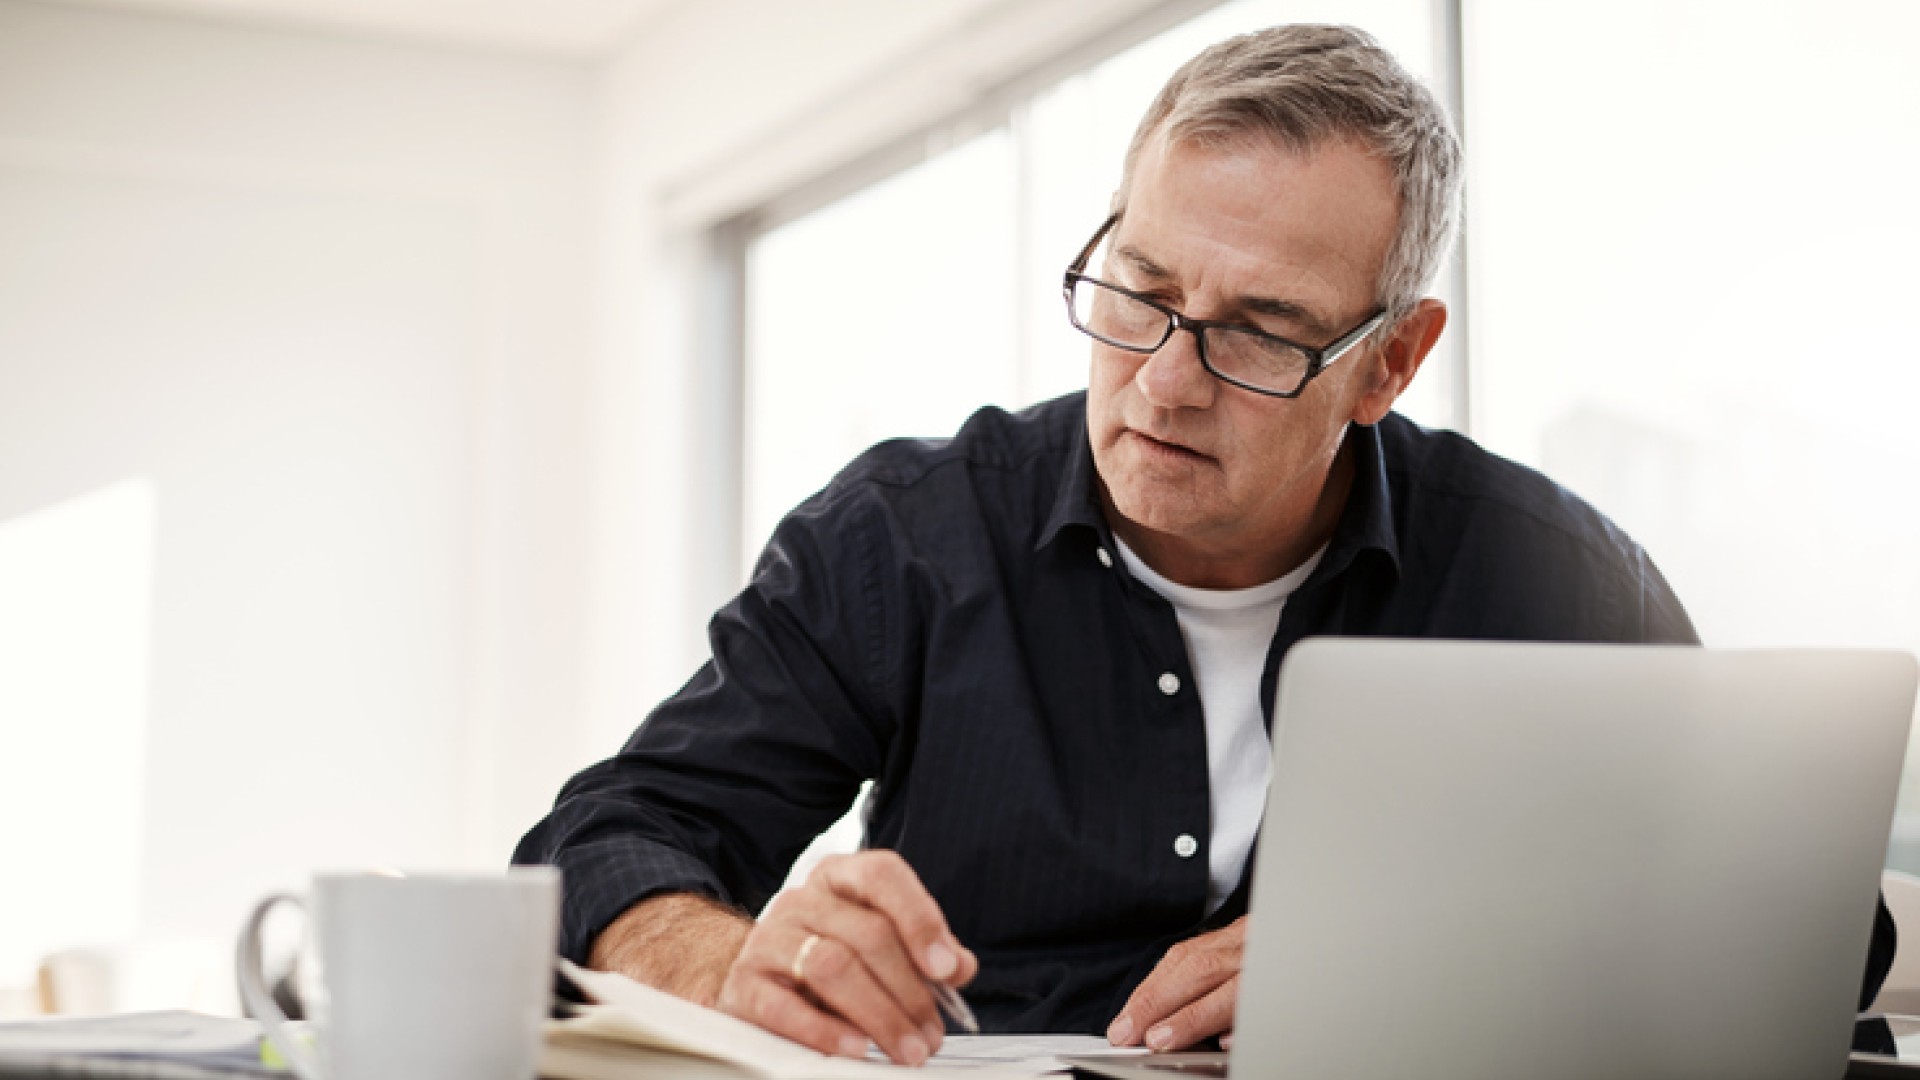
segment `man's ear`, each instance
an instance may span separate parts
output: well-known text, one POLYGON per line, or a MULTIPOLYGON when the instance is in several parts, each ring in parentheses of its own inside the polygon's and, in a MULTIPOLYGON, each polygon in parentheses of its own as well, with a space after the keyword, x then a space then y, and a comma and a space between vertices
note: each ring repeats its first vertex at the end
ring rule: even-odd
POLYGON ((1351 420, 1362 425, 1372 425, 1381 420, 1408 386, 1437 341, 1447 322, 1448 312, 1444 302, 1426 297, 1396 325, 1390 334, 1369 350, 1370 358, 1363 391, 1355 404, 1351 420))

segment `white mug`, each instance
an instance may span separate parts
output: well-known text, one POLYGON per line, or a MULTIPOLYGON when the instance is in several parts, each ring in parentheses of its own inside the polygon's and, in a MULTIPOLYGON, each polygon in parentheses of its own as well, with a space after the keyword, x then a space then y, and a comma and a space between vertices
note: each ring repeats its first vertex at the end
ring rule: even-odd
POLYGON ((237 968, 242 1000, 300 1080, 530 1080, 535 1076, 552 985, 559 907, 559 874, 553 867, 532 867, 497 874, 409 876, 343 873, 315 875, 308 900, 288 893, 266 897, 255 907, 239 939, 237 968), (260 930, 269 911, 282 902, 308 906, 308 935, 313 939, 319 988, 307 1008, 318 1038, 314 1048, 291 1036, 262 976, 260 930))

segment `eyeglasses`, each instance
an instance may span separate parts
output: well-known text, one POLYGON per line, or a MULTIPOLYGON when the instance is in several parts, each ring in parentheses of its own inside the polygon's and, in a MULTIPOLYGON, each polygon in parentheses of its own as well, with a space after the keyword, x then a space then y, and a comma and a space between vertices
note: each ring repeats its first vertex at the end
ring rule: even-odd
POLYGON ((1063 288, 1071 324, 1098 341, 1131 352, 1150 354, 1161 348, 1178 328, 1194 334, 1201 363, 1212 376, 1251 392, 1281 398, 1297 398, 1309 382, 1361 342, 1386 319, 1384 308, 1328 345, 1319 348, 1303 345, 1243 325, 1191 318, 1151 298, 1081 273, 1099 244, 1121 217, 1116 213, 1105 222, 1065 272, 1063 288))

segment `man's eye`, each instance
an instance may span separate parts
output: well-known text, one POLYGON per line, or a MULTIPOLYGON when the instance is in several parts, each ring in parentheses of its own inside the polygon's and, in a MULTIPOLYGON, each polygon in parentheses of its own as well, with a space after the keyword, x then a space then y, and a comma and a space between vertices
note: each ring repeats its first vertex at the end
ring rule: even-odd
POLYGON ((1120 288, 1137 298, 1145 299, 1160 304, 1171 306, 1171 301, 1164 289, 1156 289, 1149 285, 1140 285, 1123 280, 1114 283, 1120 288))
POLYGON ((1298 340, 1297 332, 1294 328, 1277 324, 1263 325, 1257 321, 1248 320, 1236 324, 1237 328, 1253 334, 1276 338, 1289 342, 1298 340))

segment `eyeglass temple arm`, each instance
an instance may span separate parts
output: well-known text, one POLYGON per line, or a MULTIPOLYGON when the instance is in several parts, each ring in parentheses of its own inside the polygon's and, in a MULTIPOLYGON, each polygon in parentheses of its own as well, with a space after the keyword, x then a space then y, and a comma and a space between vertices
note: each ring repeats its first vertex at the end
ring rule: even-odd
POLYGON ((1108 233, 1121 218, 1121 212, 1116 211, 1109 216, 1083 248, 1068 268, 1071 273, 1083 271, 1093 252, 1108 233))
POLYGON ((1332 364, 1357 346, 1382 323, 1387 313, 1384 307, 1340 339, 1319 350, 1309 352, 1310 358, 1316 371, 1332 364))

